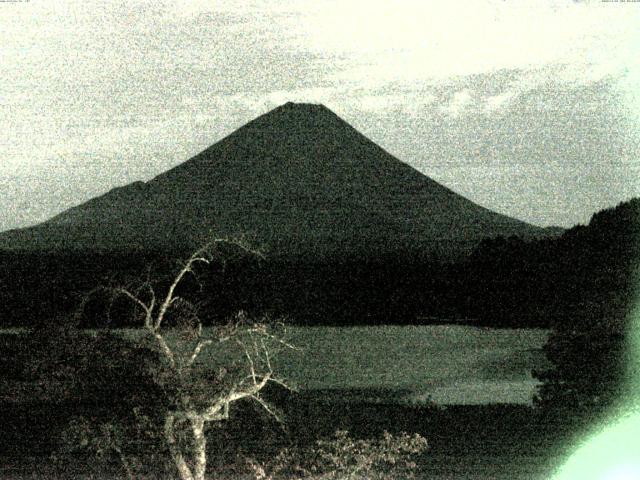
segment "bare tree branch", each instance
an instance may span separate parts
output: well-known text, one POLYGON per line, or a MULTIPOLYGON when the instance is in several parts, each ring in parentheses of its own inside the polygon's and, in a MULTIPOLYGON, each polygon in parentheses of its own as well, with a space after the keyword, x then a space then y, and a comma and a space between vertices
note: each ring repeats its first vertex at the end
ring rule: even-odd
POLYGON ((165 419, 164 430, 165 437, 170 453, 179 472, 183 480, 194 480, 194 477, 185 459, 175 438, 174 428, 176 417, 172 414, 168 414, 165 419))
POLYGON ((156 318, 154 326, 156 330, 160 328, 161 325, 167 310, 173 301, 175 290, 186 274, 193 271, 192 269, 193 265, 200 262, 201 263, 209 264, 211 260, 204 255, 210 247, 210 245, 206 245, 194 253, 179 272, 170 286, 156 318))
POLYGON ((162 335, 158 331, 151 330, 152 334, 158 343, 160 347, 162 352, 168 360, 172 368, 176 368, 177 366, 175 356, 173 352, 162 335))
POLYGON ((236 340, 236 342, 243 350, 249 366, 251 375, 251 379, 253 380, 254 386, 257 382, 256 381, 256 376, 254 363, 252 358, 249 352, 244 343, 238 340, 236 340))
POLYGON ((285 381, 274 376, 270 377, 270 382, 278 384, 290 391, 297 391, 297 388, 294 386, 292 386, 285 382, 285 381))
MULTIPOLYGON (((170 371, 159 370, 159 381, 164 382, 167 374, 169 389, 177 388, 174 406, 165 412, 164 434, 173 462, 178 469, 182 480, 203 480, 206 469, 206 440, 204 429, 207 422, 227 420, 231 403, 243 399, 250 399, 255 401, 277 420, 281 420, 274 408, 259 396, 261 391, 270 381, 290 389, 285 383, 274 376, 270 347, 271 343, 293 349, 297 349, 281 337, 270 332, 266 323, 249 321, 245 312, 241 311, 227 325, 213 329, 213 334, 203 339, 203 327, 200 319, 198 306, 179 294, 180 286, 189 273, 197 277, 194 269, 198 264, 210 265, 214 258, 214 250, 217 244, 224 243, 235 245, 245 252, 264 258, 261 252, 252 248, 242 239, 217 238, 197 250, 184 262, 164 293, 157 296, 152 284, 148 279, 136 290, 118 286, 110 291, 122 295, 131 300, 136 308, 140 308, 144 316, 144 328, 155 340, 163 357, 170 365, 170 371), (222 387, 214 381, 215 390, 204 390, 204 399, 201 387, 205 386, 187 382, 201 382, 194 366, 206 348, 225 343, 239 346, 243 365, 232 383, 222 387), (164 333, 162 328, 168 315, 176 314, 179 322, 186 322, 187 335, 185 343, 174 345, 164 333), (176 427, 181 422, 188 422, 194 442, 188 456, 182 450, 176 438, 176 427)), ((227 383, 234 377, 222 373, 227 383)))
POLYGON ((258 395, 257 394, 255 395, 251 395, 250 398, 254 400, 260 404, 264 409, 280 423, 282 423, 282 419, 281 418, 273 408, 258 395))
POLYGON ((186 365, 188 367, 192 366, 195 361, 202 350, 203 349, 207 346, 213 343, 213 341, 209 339, 207 340, 203 340, 199 341, 194 350, 186 365))
POLYGON ((267 366, 269 371, 271 372, 273 371, 270 359, 269 351, 268 350, 264 343, 264 341, 261 337, 260 341, 262 349, 264 353, 267 366))
POLYGON ((152 298, 150 305, 147 305, 141 300, 136 296, 124 288, 120 287, 115 289, 116 293, 120 293, 126 296, 142 308, 145 313, 145 327, 150 328, 152 320, 153 309, 155 305, 155 294, 152 298))

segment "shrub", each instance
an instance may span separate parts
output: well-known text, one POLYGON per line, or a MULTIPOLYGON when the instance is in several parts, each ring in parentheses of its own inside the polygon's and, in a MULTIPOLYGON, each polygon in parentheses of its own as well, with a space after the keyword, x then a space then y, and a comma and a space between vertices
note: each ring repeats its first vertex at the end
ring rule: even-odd
POLYGON ((353 480, 360 479, 383 480, 398 478, 413 478, 417 465, 412 459, 427 449, 427 442, 420 434, 409 435, 405 433, 395 436, 386 431, 380 439, 353 439, 348 432, 340 430, 335 433, 334 437, 328 440, 318 440, 311 449, 296 448, 283 450, 270 461, 263 463, 248 461, 249 470, 256 480, 269 480, 297 478, 312 480, 353 480))

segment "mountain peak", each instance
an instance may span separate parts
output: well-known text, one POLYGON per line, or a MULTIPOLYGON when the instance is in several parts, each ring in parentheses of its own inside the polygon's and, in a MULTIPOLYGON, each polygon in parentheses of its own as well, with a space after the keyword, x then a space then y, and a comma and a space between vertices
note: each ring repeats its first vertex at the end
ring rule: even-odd
POLYGON ((286 102, 263 115, 262 118, 285 117, 307 118, 330 117, 334 119, 340 118, 338 116, 323 104, 306 103, 286 102))
POLYGON ((147 182, 126 186, 73 208, 38 226, 0 236, 0 247, 19 248, 166 248, 194 246, 213 229, 220 235, 250 234, 256 243, 277 256, 321 258, 375 257, 381 255, 432 255, 436 257, 467 251, 483 238, 499 235, 539 235, 542 230, 487 210, 460 196, 397 159, 368 139, 327 107, 321 104, 287 102, 248 123, 192 158, 147 182))
POLYGON ((325 144, 327 139, 352 138, 360 135, 352 126, 323 104, 287 102, 258 117, 239 129, 230 136, 244 144, 258 141, 260 148, 270 150, 269 144, 278 139, 286 138, 288 143, 293 144, 305 150, 319 142, 325 144))
POLYGON ((320 111, 324 110, 326 111, 330 111, 326 106, 322 104, 318 104, 302 102, 292 102, 290 101, 283 104, 276 108, 276 110, 280 109, 287 110, 297 110, 313 112, 314 111, 320 111))

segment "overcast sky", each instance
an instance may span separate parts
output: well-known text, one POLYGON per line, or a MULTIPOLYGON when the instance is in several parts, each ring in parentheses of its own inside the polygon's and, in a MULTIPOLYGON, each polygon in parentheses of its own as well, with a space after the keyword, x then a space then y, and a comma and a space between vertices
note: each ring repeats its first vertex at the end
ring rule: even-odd
POLYGON ((35 0, 0 4, 0 230, 30 225, 119 185, 150 178, 182 162, 251 119, 286 101, 322 102, 378 144, 422 172, 483 206, 540 225, 586 223, 594 211, 640 194, 640 2, 505 1, 427 2, 422 0, 248 1, 93 1, 35 0))

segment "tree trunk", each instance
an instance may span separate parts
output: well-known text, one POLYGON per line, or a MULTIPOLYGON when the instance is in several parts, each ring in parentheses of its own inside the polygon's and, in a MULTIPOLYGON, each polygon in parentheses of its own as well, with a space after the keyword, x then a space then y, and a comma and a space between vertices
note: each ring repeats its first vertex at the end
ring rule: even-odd
POLYGON ((194 439, 194 480, 204 480, 205 476, 207 460, 206 455, 206 439, 204 431, 205 423, 203 417, 195 417, 191 422, 194 439))
POLYGON ((195 480, 190 468, 187 464, 175 438, 174 431, 175 415, 168 413, 165 419, 164 432, 167 443, 171 456, 180 476, 181 480, 195 480))

